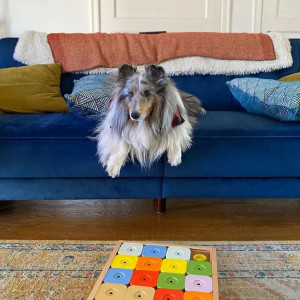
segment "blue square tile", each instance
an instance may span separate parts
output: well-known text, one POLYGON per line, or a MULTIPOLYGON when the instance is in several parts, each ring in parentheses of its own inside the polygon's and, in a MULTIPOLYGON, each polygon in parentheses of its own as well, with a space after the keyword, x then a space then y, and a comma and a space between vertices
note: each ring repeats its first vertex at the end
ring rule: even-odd
POLYGON ((123 284, 129 284, 131 278, 133 273, 133 271, 129 269, 114 268, 110 268, 107 272, 105 277, 103 281, 106 283, 123 284))
POLYGON ((165 258, 166 252, 166 248, 165 246, 153 245, 145 245, 143 249, 142 256, 155 257, 161 258, 165 258))

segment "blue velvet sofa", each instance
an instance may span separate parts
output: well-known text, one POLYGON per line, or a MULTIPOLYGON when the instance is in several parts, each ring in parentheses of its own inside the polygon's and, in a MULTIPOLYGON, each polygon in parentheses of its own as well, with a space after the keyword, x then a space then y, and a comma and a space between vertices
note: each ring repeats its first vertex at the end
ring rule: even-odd
MULTIPOLYGON (((225 83, 238 76, 173 76, 177 87, 199 97, 207 111, 206 116, 200 118, 197 126, 194 131, 193 147, 184 154, 182 164, 176 167, 169 166, 165 156, 149 170, 141 170, 139 166, 129 163, 122 169, 120 178, 111 179, 97 162, 96 151, 96 142, 86 138, 91 135, 95 126, 94 121, 79 118, 70 113, 50 114, 0 114, 0 200, 27 199, 46 199, 155 198, 160 199, 165 198, 248 197, 296 197, 300 197, 300 123, 291 123, 281 122, 264 116, 247 113, 233 97, 225 83)), ((256 77, 275 79, 300 71, 300 39, 291 40, 294 63, 290 68, 274 72, 251 75, 256 77)), ((13 38, 0 39, 0 68, 22 66, 12 58, 17 39, 13 38)), ((63 74, 61 81, 62 94, 71 93, 74 79, 80 75, 63 74)))

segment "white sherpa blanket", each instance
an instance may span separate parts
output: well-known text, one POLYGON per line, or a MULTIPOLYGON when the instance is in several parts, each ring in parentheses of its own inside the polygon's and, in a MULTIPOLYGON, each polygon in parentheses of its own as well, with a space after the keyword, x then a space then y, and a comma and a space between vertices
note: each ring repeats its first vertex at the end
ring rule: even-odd
MULTIPOLYGON (((187 75, 200 74, 204 75, 208 74, 213 75, 236 75, 255 74, 261 72, 269 72, 289 67, 291 66, 293 62, 291 52, 291 46, 289 40, 280 33, 272 32, 268 34, 272 40, 276 56, 275 60, 256 61, 238 60, 222 60, 204 57, 186 57, 173 59, 160 63, 168 75, 187 75)), ((28 31, 21 35, 15 49, 14 55, 14 59, 28 65, 53 63, 54 61, 49 43, 47 39, 47 33, 28 31)), ((108 74, 117 70, 114 68, 103 68, 99 67, 91 70, 84 70, 79 73, 90 74, 108 74)), ((138 68, 142 68, 144 66, 138 66, 138 68)))
POLYGON ((26 31, 20 37, 15 48, 14 55, 14 59, 28 65, 41 64, 47 64, 54 63, 54 61, 50 46, 48 42, 47 35, 49 34, 45 33, 32 31, 26 31))

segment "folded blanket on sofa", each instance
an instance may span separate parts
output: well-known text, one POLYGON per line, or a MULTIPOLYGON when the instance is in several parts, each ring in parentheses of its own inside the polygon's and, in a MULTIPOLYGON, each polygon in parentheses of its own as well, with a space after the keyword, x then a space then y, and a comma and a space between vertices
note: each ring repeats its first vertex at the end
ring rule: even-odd
POLYGON ((61 33, 48 35, 48 39, 55 61, 59 61, 63 63, 63 70, 66 72, 91 69, 99 66, 110 68, 117 67, 125 63, 130 63, 136 65, 159 63, 172 59, 183 57, 196 56, 230 60, 271 60, 276 59, 272 42, 269 36, 264 34, 209 33, 199 32, 184 33, 144 34, 117 33, 113 34, 102 33, 86 34, 69 34, 61 33))
MULTIPOLYGON (((233 33, 213 33, 195 32, 193 33, 176 33, 154 34, 150 35, 121 33, 115 34, 98 33, 92 34, 48 34, 48 40, 55 62, 61 62, 63 72, 71 72, 86 71, 91 74, 112 72, 116 67, 125 63, 129 63, 141 66, 145 64, 161 64, 169 75, 192 74, 247 74, 265 71, 271 71, 292 66, 290 42, 279 33, 261 34, 233 33)), ((29 36, 33 37, 31 33, 26 33, 19 39, 14 56, 15 59, 28 64, 29 59, 22 48, 29 36)), ((50 51, 44 47, 44 49, 37 49, 35 59, 41 51, 50 51)), ((38 39, 38 34, 33 35, 38 39)), ((42 43, 34 43, 39 45, 42 43)), ((44 61, 40 63, 48 63, 44 61)))

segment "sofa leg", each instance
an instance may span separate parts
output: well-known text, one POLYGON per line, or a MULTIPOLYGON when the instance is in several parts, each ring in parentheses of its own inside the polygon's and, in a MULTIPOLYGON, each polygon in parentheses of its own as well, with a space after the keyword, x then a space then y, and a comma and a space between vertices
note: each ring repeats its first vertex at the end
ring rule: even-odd
POLYGON ((154 211, 155 209, 157 213, 165 213, 166 211, 166 198, 157 198, 159 199, 154 199, 154 211))

